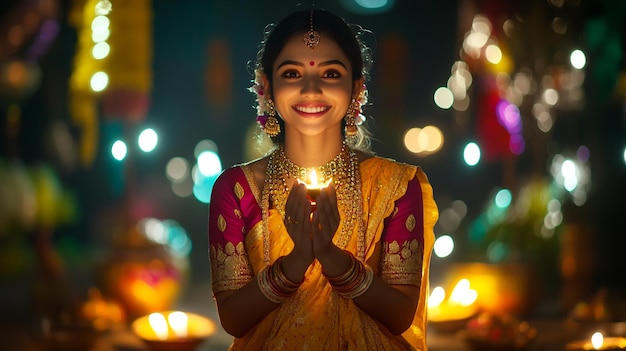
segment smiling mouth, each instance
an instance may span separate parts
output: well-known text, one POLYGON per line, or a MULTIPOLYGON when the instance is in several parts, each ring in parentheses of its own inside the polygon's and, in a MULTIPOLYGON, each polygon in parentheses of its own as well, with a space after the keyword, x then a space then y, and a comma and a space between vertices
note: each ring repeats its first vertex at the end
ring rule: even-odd
POLYGON ((331 106, 293 106, 294 110, 295 110, 301 113, 310 114, 318 114, 323 113, 329 110, 331 106))

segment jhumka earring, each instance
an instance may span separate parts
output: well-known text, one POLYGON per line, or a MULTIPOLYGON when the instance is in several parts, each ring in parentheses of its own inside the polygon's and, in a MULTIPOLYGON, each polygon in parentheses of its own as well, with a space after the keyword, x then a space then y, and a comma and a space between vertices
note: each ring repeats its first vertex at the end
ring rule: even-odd
POLYGON ((311 10, 310 15, 310 27, 309 31, 306 32, 303 39, 305 44, 306 45, 312 49, 310 50, 314 50, 317 45, 318 47, 320 40, 320 36, 318 32, 314 30, 313 25, 313 10, 311 10))
POLYGON ((352 137, 356 136, 358 131, 357 129, 356 118, 360 113, 360 102, 355 99, 352 99, 351 103, 347 111, 345 119, 345 137, 352 137))
POLYGON ((267 119, 265 122, 263 129, 267 135, 271 137, 275 137, 281 132, 279 123, 276 117, 275 118, 276 113, 274 103, 271 98, 267 98, 266 102, 267 106, 267 119))

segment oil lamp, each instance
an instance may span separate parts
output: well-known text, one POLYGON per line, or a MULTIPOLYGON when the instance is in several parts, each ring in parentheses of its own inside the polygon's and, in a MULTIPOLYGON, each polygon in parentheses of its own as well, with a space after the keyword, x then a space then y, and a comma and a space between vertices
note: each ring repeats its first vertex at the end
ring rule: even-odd
POLYGON ((615 351, 621 351, 626 350, 626 338, 622 337, 605 337, 601 332, 597 331, 592 334, 592 335, 590 340, 586 340, 573 342, 566 345, 565 350, 592 350, 615 351))
POLYGON ((332 179, 329 179, 325 182, 320 182, 318 179, 318 175, 315 169, 311 168, 307 174, 308 178, 308 182, 304 182, 307 189, 307 195, 313 207, 315 207, 317 198, 320 194, 321 190, 329 185, 332 179))
POLYGON ((148 346, 150 350, 159 351, 188 351, 196 349, 199 345, 216 332, 216 325, 211 319, 197 314, 179 311, 166 311, 164 312, 156 312, 140 317, 133 322, 131 326, 134 333, 148 346))

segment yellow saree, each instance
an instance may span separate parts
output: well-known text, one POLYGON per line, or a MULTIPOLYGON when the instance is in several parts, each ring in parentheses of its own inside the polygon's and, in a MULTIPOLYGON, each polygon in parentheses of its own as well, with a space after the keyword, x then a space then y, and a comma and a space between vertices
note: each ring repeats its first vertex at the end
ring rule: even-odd
MULTIPOLYGON (((439 216, 429 181, 419 167, 404 164, 380 157, 371 157, 360 164, 365 236, 365 261, 373 269, 375 274, 391 284, 411 283, 420 286, 420 297, 413 323, 410 328, 401 335, 393 335, 384 327, 354 304, 352 300, 343 298, 336 294, 323 276, 319 263, 315 262, 306 273, 305 281, 294 296, 285 301, 242 338, 235 338, 229 350, 419 350, 426 350, 426 303, 429 291, 428 272, 434 238, 433 227, 439 216), (422 202, 421 217, 417 224, 413 215, 402 220, 407 230, 413 231, 415 227, 423 231, 423 240, 386 241, 381 238, 384 232, 385 219, 396 215, 395 201, 404 196, 410 180, 418 180, 422 202)), ((214 292, 236 288, 252 279, 265 265, 261 222, 257 221, 247 231, 242 243, 220 246, 211 241, 211 267, 214 292), (229 277, 225 268, 233 269, 233 261, 238 268, 239 277, 229 277)), ((285 229, 281 215, 272 208, 268 216, 270 237, 270 263, 290 252, 293 244, 285 229)), ((237 190, 250 189, 258 202, 260 195, 249 169, 243 164, 242 169, 246 175, 247 186, 231 187, 237 190)), ((344 249, 356 254, 358 240, 356 229, 344 249)))

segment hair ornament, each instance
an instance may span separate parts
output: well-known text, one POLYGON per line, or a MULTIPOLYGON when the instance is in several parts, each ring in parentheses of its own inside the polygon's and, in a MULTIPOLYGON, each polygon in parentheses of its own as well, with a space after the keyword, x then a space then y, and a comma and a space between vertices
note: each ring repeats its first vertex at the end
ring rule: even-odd
POLYGON ((318 47, 320 40, 320 36, 318 32, 314 30, 313 23, 313 10, 311 10, 310 15, 310 27, 309 31, 306 32, 303 39, 305 44, 306 45, 312 49, 310 50, 314 50, 317 45, 318 47))
POLYGON ((260 67, 255 70, 255 76, 254 85, 247 90, 255 94, 257 106, 256 105, 257 115, 256 120, 264 131, 271 137, 277 136, 280 132, 280 125, 277 120, 275 107, 273 101, 267 96, 261 83, 262 81, 263 71, 260 67))

